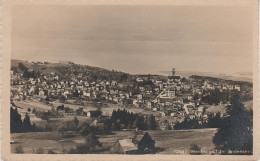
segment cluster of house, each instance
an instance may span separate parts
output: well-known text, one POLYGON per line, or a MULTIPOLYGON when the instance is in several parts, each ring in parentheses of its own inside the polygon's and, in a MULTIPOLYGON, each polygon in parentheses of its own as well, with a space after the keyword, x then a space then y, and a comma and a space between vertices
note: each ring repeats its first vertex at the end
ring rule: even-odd
MULTIPOLYGON (((160 81, 156 81, 155 84, 159 86, 158 93, 154 99, 145 101, 147 108, 153 111, 158 111, 161 117, 171 117, 172 123, 177 122, 182 122, 185 118, 192 119, 198 119, 201 125, 203 121, 207 122, 208 118, 212 115, 214 117, 217 113, 206 112, 208 105, 202 102, 201 101, 202 96, 209 94, 209 90, 219 89, 220 91, 227 90, 233 90, 240 91, 240 85, 233 85, 225 83, 217 82, 209 82, 208 80, 201 82, 195 81, 191 79, 189 80, 181 81, 181 77, 173 75, 174 76, 168 76, 168 81, 166 82, 160 81), (195 94, 199 96, 195 100, 195 94)), ((221 113, 221 117, 224 117, 225 113, 221 113)))
POLYGON ((225 83, 215 82, 211 82, 207 80, 203 82, 199 82, 195 80, 189 79, 188 80, 175 75, 169 76, 167 80, 149 78, 149 81, 153 84, 145 84, 145 79, 141 77, 137 77, 131 86, 133 87, 134 82, 137 86, 137 92, 122 90, 127 85, 116 80, 108 81, 104 80, 99 82, 90 82, 83 80, 79 76, 72 80, 64 80, 60 79, 59 75, 55 73, 51 73, 47 75, 42 75, 38 78, 32 78, 24 79, 21 74, 17 73, 15 74, 11 70, 11 97, 14 99, 20 99, 25 97, 23 96, 29 96, 38 97, 44 99, 48 97, 57 99, 63 96, 67 99, 74 99, 80 97, 84 100, 91 101, 97 100, 110 102, 118 104, 125 104, 125 102, 134 106, 145 108, 152 111, 161 113, 161 117, 170 116, 177 120, 181 120, 185 117, 196 118, 207 117, 204 112, 205 107, 200 105, 200 102, 194 99, 195 94, 202 96, 206 91, 214 89, 225 90, 234 90, 241 91, 241 85, 233 85, 225 83))

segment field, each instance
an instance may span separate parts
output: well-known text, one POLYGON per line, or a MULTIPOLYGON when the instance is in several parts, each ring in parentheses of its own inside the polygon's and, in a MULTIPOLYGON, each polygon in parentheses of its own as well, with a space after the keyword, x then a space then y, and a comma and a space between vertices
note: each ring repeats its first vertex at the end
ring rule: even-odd
MULTIPOLYGON (((149 131, 148 132, 151 136, 156 142, 155 146, 160 149, 157 154, 171 154, 175 153, 174 150, 179 151, 181 151, 188 150, 191 144, 196 144, 200 147, 201 147, 203 151, 212 150, 214 149, 214 146, 212 142, 212 138, 214 135, 216 131, 216 129, 212 129, 208 128, 210 129, 203 129, 181 130, 171 130, 163 131, 159 130, 149 131)), ((100 136, 100 141, 104 143, 108 147, 113 145, 116 141, 120 139, 133 138, 134 134, 134 132, 123 132, 119 131, 121 132, 115 132, 115 134, 113 135, 106 135, 100 136)))
MULTIPOLYGON (((174 130, 164 131, 158 130, 152 131, 148 131, 152 138, 155 139, 156 143, 155 145, 157 149, 161 149, 156 154, 176 154, 176 150, 180 152, 185 150, 188 151, 191 144, 197 144, 204 151, 209 150, 213 150, 214 146, 212 142, 212 138, 217 130, 215 129, 196 129, 192 130, 174 130)), ((37 133, 19 133, 11 134, 11 140, 15 143, 11 145, 11 151, 15 153, 15 148, 19 145, 21 145, 26 153, 31 153, 35 152, 39 148, 43 148, 45 154, 50 150, 54 151, 61 154, 64 150, 68 150, 74 147, 78 144, 76 143, 81 143, 85 140, 80 136, 76 135, 75 137, 69 138, 65 138, 60 134, 56 132, 39 132, 37 133)), ((112 146, 116 141, 120 139, 133 138, 136 132, 133 131, 117 131, 110 135, 99 135, 99 141, 103 144, 104 148, 108 148, 112 146)), ((107 150, 103 153, 109 153, 107 150)))
POLYGON ((32 133, 21 133, 11 134, 11 141, 14 141, 14 144, 11 144, 11 152, 15 152, 15 148, 19 145, 21 145, 22 146, 25 153, 32 153, 36 152, 38 148, 42 148, 44 151, 44 153, 47 153, 49 149, 50 150, 51 150, 58 153, 62 153, 63 150, 69 150, 69 149, 74 147, 76 144, 73 140, 77 138, 73 138, 64 139, 62 135, 56 132, 39 132, 35 133, 31 132, 32 133))
MULTIPOLYGON (((16 106, 19 107, 17 111, 21 114, 22 120, 27 112, 28 113, 29 113, 30 119, 32 124, 35 123, 37 127, 39 127, 43 128, 47 125, 47 121, 40 118, 38 118, 31 112, 28 112, 28 108, 33 109, 46 111, 47 110, 51 110, 52 106, 39 101, 35 99, 31 100, 13 101, 16 106)), ((64 114, 64 117, 58 118, 50 118, 48 124, 53 130, 57 131, 62 125, 66 125, 67 122, 73 120, 75 116, 75 114, 72 115, 64 114)), ((124 108, 119 106, 119 105, 110 104, 109 107, 102 107, 102 111, 104 116, 111 116, 114 109, 115 110, 120 109, 124 109, 124 108)), ((154 114, 152 115, 157 116, 161 114, 158 112, 149 111, 144 109, 136 108, 126 108, 129 111, 135 113, 150 114, 154 114)), ((76 110, 80 108, 78 107, 84 107, 85 112, 90 111, 96 110, 96 107, 90 106, 85 106, 70 104, 64 104, 65 107, 69 107, 75 111, 76 110)), ((89 123, 90 124, 96 119, 94 118, 83 116, 77 116, 77 117, 80 122, 84 122, 85 121, 89 123)), ((63 104, 55 100, 55 102, 51 102, 52 105, 53 103, 53 107, 56 107, 63 104)))
POLYGON ((214 105, 209 106, 206 110, 206 112, 217 113, 218 112, 222 113, 226 113, 226 109, 225 106, 227 105, 223 104, 222 105, 218 105, 212 106, 214 105))
MULTIPOLYGON (((23 118, 25 114, 26 113, 28 108, 31 108, 31 111, 34 107, 37 110, 50 110, 52 107, 37 100, 33 99, 33 100, 14 101, 15 105, 19 107, 18 110, 21 114, 23 118)), ((129 108, 128 106, 127 110, 134 113, 151 114, 152 114, 155 116, 160 116, 160 112, 158 111, 156 112, 143 109, 135 107, 129 108)), ((121 109, 125 109, 119 105, 109 104, 108 107, 102 107, 103 115, 110 116, 112 115, 113 110, 121 109)), ((209 106, 206 111, 209 112, 216 112, 225 113, 226 111, 225 107, 226 105, 222 104, 224 105, 209 106)), ((80 107, 84 107, 85 109, 85 111, 89 111, 96 110, 96 107, 90 106, 85 106, 70 104, 64 104, 65 107, 68 107, 74 110, 78 109, 80 107)), ((246 101, 248 102, 244 102, 245 108, 248 109, 252 109, 253 107, 253 102, 251 101, 246 101)), ((55 107, 56 107, 63 104, 58 101, 54 101, 50 103, 55 107)), ((31 119, 36 121, 39 120, 39 119, 33 116, 32 115, 31 119)))

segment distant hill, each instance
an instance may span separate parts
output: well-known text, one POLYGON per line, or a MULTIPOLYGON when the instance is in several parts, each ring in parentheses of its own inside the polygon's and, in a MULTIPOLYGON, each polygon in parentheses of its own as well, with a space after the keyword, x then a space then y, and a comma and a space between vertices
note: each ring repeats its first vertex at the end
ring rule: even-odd
POLYGON ((70 79, 72 74, 73 75, 77 76, 82 73, 83 80, 94 81, 99 80, 97 81, 106 80, 110 81, 112 80, 116 80, 120 82, 132 81, 132 80, 137 78, 138 77, 142 78, 145 80, 149 80, 147 79, 152 78, 167 79, 167 76, 160 75, 144 74, 137 74, 135 75, 119 71, 104 69, 105 68, 96 67, 85 65, 75 64, 71 62, 50 63, 48 62, 28 62, 30 61, 12 59, 11 62, 11 70, 15 72, 16 73, 22 73, 26 70, 30 70, 30 69, 43 74, 45 75, 49 75, 52 73, 54 73, 58 75, 62 78, 70 79))
POLYGON ((16 60, 12 59, 11 62, 11 70, 15 73, 23 73, 24 71, 31 70, 44 74, 44 75, 48 75, 54 73, 58 75, 60 77, 68 80, 78 76, 81 75, 82 79, 85 80, 91 81, 102 80, 116 80, 120 82, 131 81, 129 80, 135 79, 133 75, 126 73, 118 71, 104 69, 102 68, 85 65, 82 65, 70 63, 52 63, 44 62, 46 63, 36 62, 30 62, 22 60, 16 60))
MULTIPOLYGON (((48 75, 52 73, 56 73, 58 75, 62 78, 71 79, 73 75, 75 76, 82 75, 83 80, 94 81, 106 80, 110 81, 112 80, 116 80, 120 82, 131 81, 137 77, 148 78, 147 74, 142 75, 138 74, 139 75, 133 75, 128 73, 96 67, 71 63, 59 63, 37 62, 32 62, 21 60, 11 59, 11 70, 15 72, 22 73, 26 70, 31 69, 35 71, 43 74, 48 75)), ((252 83, 252 74, 248 73, 236 73, 229 75, 212 73, 194 72, 181 71, 177 71, 176 74, 187 78, 193 75, 208 76, 227 80, 240 81, 244 81, 252 83)), ((161 71, 156 75, 149 75, 149 77, 156 78, 165 79, 172 73, 169 71, 161 71)))
POLYGON ((23 72, 21 68, 20 69, 19 64, 22 64, 29 69, 34 69, 32 70, 38 71, 42 73, 47 75, 53 73, 51 72, 56 73, 59 75, 63 74, 56 68, 61 65, 63 64, 56 63, 42 64, 38 64, 22 60, 20 60, 12 59, 11 62, 11 70, 15 71, 13 72, 17 72, 19 73, 23 72))
MULTIPOLYGON (((240 81, 244 81, 252 83, 253 81, 253 73, 247 72, 242 72, 227 74, 219 73, 205 72, 201 72, 185 71, 178 71, 177 70, 176 75, 180 75, 180 76, 188 78, 189 77, 192 75, 208 76, 212 77, 219 78, 227 80, 240 81)), ((160 71, 157 73, 161 73, 163 75, 170 75, 171 73, 171 71, 160 71)))
POLYGON ((221 77, 217 78, 219 77, 206 76, 196 75, 192 75, 188 78, 191 78, 204 81, 207 80, 209 80, 211 82, 216 82, 214 83, 221 82, 226 82, 234 85, 237 84, 242 85, 246 85, 252 87, 253 83, 252 85, 252 82, 244 81, 240 80, 226 79, 221 77))

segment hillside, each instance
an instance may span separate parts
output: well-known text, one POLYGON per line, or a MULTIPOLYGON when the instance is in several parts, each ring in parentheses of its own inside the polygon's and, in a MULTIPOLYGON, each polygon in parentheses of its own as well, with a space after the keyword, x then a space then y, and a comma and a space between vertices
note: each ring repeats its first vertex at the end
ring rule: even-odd
POLYGON ((33 70, 36 74, 42 74, 47 75, 54 74, 58 75, 61 79, 67 79, 69 80, 74 78, 75 77, 82 77, 82 80, 95 81, 107 80, 111 81, 112 80, 116 80, 119 82, 123 82, 128 81, 134 79, 134 76, 127 73, 111 70, 104 69, 102 68, 76 64, 72 63, 52 63, 44 62, 46 63, 35 62, 31 62, 20 60, 11 60, 11 70, 15 73, 23 73, 28 70, 33 70))
POLYGON ((38 64, 31 62, 21 60, 17 60, 13 59, 11 61, 11 70, 13 70, 15 72, 22 73, 23 71, 24 70, 19 67, 19 64, 23 63, 22 64, 29 69, 34 69, 32 70, 38 71, 42 73, 47 75, 53 73, 51 72, 56 73, 61 76, 61 72, 56 68, 58 67, 62 65, 63 64, 57 63, 42 64, 38 64))
POLYGON ((131 74, 119 71, 105 69, 103 68, 77 64, 71 63, 60 63, 38 62, 28 62, 30 61, 12 59, 11 62, 11 70, 15 73, 23 73, 28 70, 33 70, 37 76, 37 74, 40 74, 48 75, 52 74, 56 74, 62 79, 70 80, 71 79, 76 77, 80 77, 83 79, 81 80, 86 80, 90 82, 94 81, 98 81, 99 82, 103 80, 107 80, 110 81, 115 80, 121 83, 124 82, 131 82, 131 83, 138 77, 145 79, 143 80, 148 80, 148 78, 152 78, 167 79, 167 76, 160 75, 142 74, 133 75, 131 74))
MULTIPOLYGON (((140 77, 146 80, 148 79, 148 77, 152 78, 167 79, 167 75, 170 75, 170 72, 161 72, 161 74, 155 75, 149 75, 145 74, 143 75, 137 74, 139 75, 134 75, 127 73, 119 71, 105 69, 103 68, 77 64, 71 63, 60 63, 38 62, 31 62, 22 60, 18 60, 12 59, 11 62, 11 70, 15 73, 23 73, 28 70, 33 70, 35 75, 43 74, 45 75, 56 74, 62 79, 66 79, 70 80, 76 77, 82 77, 82 80, 95 81, 109 80, 108 81, 116 80, 119 82, 130 82, 138 77, 140 77)), ((236 76, 216 74, 212 74, 188 72, 177 71, 176 75, 180 75, 183 77, 194 77, 209 78, 217 80, 225 80, 239 82, 245 82, 252 83, 252 78, 251 80, 250 75, 244 73, 236 75, 236 76)))

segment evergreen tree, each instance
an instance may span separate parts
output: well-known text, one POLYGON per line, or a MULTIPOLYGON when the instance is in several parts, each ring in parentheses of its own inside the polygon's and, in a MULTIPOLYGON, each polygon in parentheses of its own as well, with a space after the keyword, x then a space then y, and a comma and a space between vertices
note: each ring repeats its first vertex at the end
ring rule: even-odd
POLYGON ((136 127, 137 128, 141 130, 146 130, 146 128, 144 122, 144 117, 142 116, 138 116, 134 122, 134 124, 136 127))
POLYGON ((144 125, 145 124, 146 129, 151 129, 151 120, 150 122, 151 118, 151 116, 150 118, 147 114, 145 117, 144 125))
POLYGON ((81 129, 79 132, 81 136, 86 136, 91 133, 93 132, 91 131, 93 131, 91 127, 88 123, 84 122, 80 125, 80 129, 81 129))
POLYGON ((34 107, 32 113, 34 114, 36 111, 36 109, 34 107))
POLYGON ((209 119, 207 125, 208 128, 219 128, 221 126, 222 120, 220 116, 220 113, 217 113, 216 116, 209 117, 209 119))
POLYGON ((84 144, 77 146, 76 150, 73 149, 70 153, 86 154, 95 152, 95 151, 98 146, 99 146, 100 148, 101 144, 98 139, 94 134, 90 133, 85 137, 85 144, 84 144))
POLYGON ((14 110, 11 106, 10 111, 10 129, 11 133, 21 132, 22 130, 22 125, 23 127, 21 116, 18 112, 17 110, 17 106, 14 110))
POLYGON ((27 112, 23 121, 23 127, 25 131, 31 131, 31 125, 32 127, 31 123, 30 118, 27 112))
POLYGON ((86 136, 91 132, 90 129, 86 128, 88 127, 83 127, 79 132, 81 136, 86 136))
POLYGON ((151 125, 150 129, 152 130, 156 130, 157 125, 156 122, 155 118, 152 114, 150 117, 150 125, 151 125))
POLYGON ((80 125, 79 124, 79 121, 77 117, 75 116, 73 121, 76 126, 80 125))
POLYGON ((92 152, 96 147, 97 146, 101 146, 101 144, 98 139, 94 134, 90 133, 85 139, 86 143, 86 147, 92 152))
POLYGON ((249 118, 249 115, 244 106, 240 101, 239 97, 235 96, 233 100, 231 101, 231 105, 227 107, 227 111, 228 117, 224 118, 222 122, 221 126, 218 130, 213 139, 213 143, 215 144, 215 148, 222 151, 222 153, 227 154, 229 150, 230 151, 234 151, 232 152, 239 150, 248 151, 250 152, 247 153, 252 154, 252 143, 253 145, 252 138, 252 123, 249 118))

